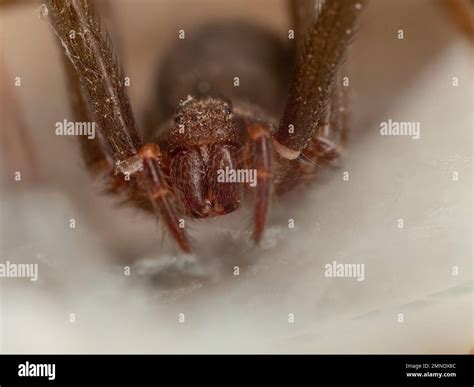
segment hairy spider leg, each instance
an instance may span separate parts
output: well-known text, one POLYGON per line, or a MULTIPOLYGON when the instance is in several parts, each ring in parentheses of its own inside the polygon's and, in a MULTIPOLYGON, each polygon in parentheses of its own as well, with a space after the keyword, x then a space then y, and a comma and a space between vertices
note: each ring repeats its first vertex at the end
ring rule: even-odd
MULTIPOLYGON (((159 149, 148 145, 143 145, 124 85, 124 78, 109 37, 104 31, 96 14, 92 0, 48 0, 48 12, 43 12, 43 16, 47 16, 51 26, 65 49, 65 53, 70 60, 79 79, 81 91, 87 104, 87 113, 97 124, 103 156, 99 149, 94 147, 98 144, 93 144, 83 147, 86 156, 96 157, 100 160, 111 160, 115 166, 139 156, 143 164, 143 172, 148 189, 149 197, 156 214, 164 217, 164 223, 169 229, 173 237, 184 251, 189 252, 190 248, 187 237, 183 229, 179 229, 178 221, 174 204, 167 193, 159 194, 165 187, 163 176, 159 162, 159 149), (71 31, 76 31, 73 39, 69 36, 71 31)), ((130 196, 135 199, 142 196, 132 191, 130 196)), ((130 191, 136 190, 138 185, 130 184, 130 191)))
POLYGON ((342 86, 342 77, 338 75, 332 91, 329 105, 326 113, 318 124, 314 135, 310 140, 307 146, 302 152, 303 158, 299 158, 311 162, 311 167, 307 169, 309 173, 314 172, 320 164, 330 163, 339 158, 342 152, 342 145, 345 143, 347 134, 347 117, 346 106, 347 88, 342 86))
MULTIPOLYGON (((363 1, 359 0, 326 0, 322 6, 320 11, 313 20, 312 24, 306 31, 304 41, 298 50, 297 65, 283 117, 273 139, 274 147, 280 156, 289 160, 297 159, 313 137, 319 123, 326 113, 330 101, 335 77, 340 66, 344 59, 347 47, 354 33, 354 28, 357 17, 362 8, 363 1)), ((297 18, 300 12, 293 12, 297 18)), ((303 24, 297 20, 297 25, 303 24)))
POLYGON ((270 132, 268 126, 263 123, 258 122, 250 124, 249 131, 250 137, 254 144, 255 159, 254 164, 257 171, 256 197, 255 210, 255 221, 254 240, 258 244, 263 234, 267 216, 271 194, 271 190, 273 182, 272 169, 272 153, 270 132))
POLYGON ((189 253, 191 250, 188 240, 183 228, 179 227, 179 220, 174 203, 174 196, 168 188, 166 184, 165 179, 159 164, 161 157, 161 153, 157 144, 145 144, 140 150, 139 155, 142 160, 145 173, 149 182, 149 194, 155 210, 160 213, 166 226, 183 251, 189 253))

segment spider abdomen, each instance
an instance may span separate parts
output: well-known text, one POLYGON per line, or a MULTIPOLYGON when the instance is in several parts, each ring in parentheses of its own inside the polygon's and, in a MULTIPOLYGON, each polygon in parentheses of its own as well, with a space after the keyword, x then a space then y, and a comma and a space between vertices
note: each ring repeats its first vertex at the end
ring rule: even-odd
POLYGON ((239 101, 257 106, 272 115, 279 117, 284 106, 291 72, 290 52, 275 35, 255 26, 240 22, 226 22, 206 25, 195 31, 187 31, 184 39, 177 42, 169 51, 162 64, 158 85, 158 96, 162 119, 167 119, 172 116, 179 102, 186 99, 189 94, 196 98, 213 97, 226 99, 235 103, 239 101))

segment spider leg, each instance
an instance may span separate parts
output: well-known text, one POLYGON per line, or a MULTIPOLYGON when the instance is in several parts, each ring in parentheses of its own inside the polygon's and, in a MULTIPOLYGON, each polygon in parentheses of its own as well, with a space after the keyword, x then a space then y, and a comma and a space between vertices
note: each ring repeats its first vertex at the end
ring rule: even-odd
MULTIPOLYGON (((338 70, 345 56, 346 49, 354 32, 354 28, 357 17, 361 10, 363 0, 326 0, 310 26, 306 31, 304 42, 299 46, 296 70, 283 117, 273 139, 274 147, 281 157, 290 160, 297 159, 313 137, 319 123, 326 113, 331 96, 334 80, 338 70)), ((293 12, 297 16, 302 12, 293 12)))
POLYGON ((445 9, 448 13, 454 23, 457 24, 458 29, 464 33, 465 37, 469 39, 471 43, 474 42, 474 13, 472 9, 472 0, 470 5, 467 1, 459 0, 443 0, 443 4, 445 9))
POLYGON ((277 195, 287 192, 303 182, 314 180, 326 165, 334 165, 341 156, 343 146, 346 140, 347 134, 347 87, 343 87, 341 74, 339 74, 333 88, 327 110, 319 122, 312 137, 297 159, 290 160, 277 156, 278 168, 276 172, 277 178, 275 182, 275 191, 277 195))
POLYGON ((325 0, 288 0, 288 8, 289 8, 293 24, 292 26, 295 31, 296 35, 296 44, 298 47, 299 51, 303 45, 304 40, 306 32, 316 18, 318 18, 321 11, 322 6, 325 0))
POLYGON ((306 147, 302 152, 303 157, 312 161, 314 166, 326 163, 330 163, 339 158, 342 151, 342 146, 346 140, 347 133, 346 92, 342 85, 342 78, 338 76, 334 86, 328 108, 325 114, 320 121, 313 136, 306 147))
MULTIPOLYGON (((64 54, 61 58, 66 77, 68 97, 71 110, 74 119, 78 122, 90 122, 94 121, 91 112, 88 108, 87 103, 81 90, 81 85, 73 66, 67 57, 64 54)), ((108 160, 102 148, 98 137, 90 138, 86 136, 78 136, 82 159, 87 169, 93 177, 103 173, 108 173, 113 167, 112 163, 108 160)))
MULTIPOLYGON (((175 208, 165 184, 159 160, 160 156, 159 148, 150 144, 143 145, 125 88, 124 79, 120 66, 113 50, 111 41, 101 26, 91 0, 49 0, 47 8, 42 8, 42 16, 47 16, 51 26, 61 43, 78 76, 80 87, 87 108, 79 114, 92 118, 97 130, 100 141, 100 148, 90 144, 83 148, 83 154, 93 160, 110 160, 115 167, 116 173, 121 172, 127 175, 128 166, 134 164, 131 173, 143 173, 148 190, 149 199, 157 215, 161 216, 174 238, 183 250, 189 252, 190 248, 184 229, 179 228, 175 208)), ((135 198, 141 196, 131 192, 131 197, 135 198)), ((131 184, 131 189, 137 189, 137 184, 131 184)))
POLYGON ((27 182, 34 183, 40 182, 41 176, 37 155, 35 151, 34 144, 31 134, 31 128, 28 123, 24 118, 22 108, 10 83, 10 77, 3 55, 0 58, 0 117, 2 117, 2 124, 0 130, 0 159, 2 162, 2 172, 7 172, 20 171, 27 182))
POLYGON ((139 154, 143 164, 143 168, 150 183, 148 187, 151 200, 156 212, 160 213, 168 229, 183 251, 187 252, 191 251, 187 237, 183 229, 179 227, 179 219, 176 210, 174 206, 173 195, 167 187, 164 176, 159 164, 161 160, 161 153, 157 144, 146 144, 140 149, 139 154))
POLYGON ((273 181, 272 172, 272 154, 270 130, 265 124, 257 122, 249 125, 249 130, 250 138, 254 144, 254 164, 256 171, 256 193, 255 216, 255 222, 254 239, 256 243, 259 243, 263 234, 267 216, 271 194, 271 190, 273 181))

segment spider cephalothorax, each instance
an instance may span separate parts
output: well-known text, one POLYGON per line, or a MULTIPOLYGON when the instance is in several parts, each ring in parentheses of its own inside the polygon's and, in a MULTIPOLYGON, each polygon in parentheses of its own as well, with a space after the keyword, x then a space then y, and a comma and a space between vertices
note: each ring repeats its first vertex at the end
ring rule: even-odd
POLYGON ((192 33, 166 55, 159 79, 158 102, 150 110, 147 129, 141 134, 137 127, 125 88, 124 77, 113 51, 111 41, 103 31, 91 0, 50 0, 42 12, 49 20, 73 66, 66 67, 77 118, 96 122, 101 141, 80 140, 84 161, 92 172, 109 175, 108 191, 124 193, 142 208, 154 211, 183 250, 191 251, 182 217, 203 218, 227 214, 239 208, 246 194, 251 193, 255 202, 254 237, 257 243, 262 237, 271 197, 296 186, 303 178, 314 175, 315 168, 336 158, 345 130, 342 84, 339 78, 339 69, 354 30, 355 21, 362 8, 362 0, 291 0, 294 25, 287 36, 297 42, 283 43, 273 35, 249 24, 231 23, 209 26, 192 33))
POLYGON ((242 120, 234 114, 230 103, 220 99, 208 98, 199 100, 189 99, 182 103, 176 115, 169 132, 167 146, 170 182, 174 191, 177 202, 183 212, 197 218, 210 217, 230 213, 238 208, 244 195, 244 185, 239 182, 226 181, 218 178, 221 171, 230 170, 237 171, 245 168, 242 150, 246 140, 242 120))

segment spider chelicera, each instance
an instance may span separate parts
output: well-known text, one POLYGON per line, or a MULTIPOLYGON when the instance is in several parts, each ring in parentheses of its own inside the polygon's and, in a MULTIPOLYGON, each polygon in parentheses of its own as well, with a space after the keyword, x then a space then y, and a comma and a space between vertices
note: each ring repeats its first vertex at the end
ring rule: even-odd
POLYGON ((157 102, 150 110, 147 130, 138 130, 126 91, 125 78, 114 52, 110 39, 101 24, 92 2, 88 0, 49 0, 42 10, 62 45, 74 111, 78 120, 96 122, 98 139, 80 138, 82 154, 86 165, 93 175, 107 177, 107 191, 122 194, 140 207, 155 212, 183 251, 190 252, 191 248, 183 217, 202 218, 224 215, 238 209, 247 193, 254 194, 254 240, 258 244, 263 234, 271 197, 293 188, 301 181, 313 176, 318 167, 336 159, 345 133, 344 95, 340 66, 354 31, 355 22, 363 7, 363 1, 341 0, 294 0, 290 2, 294 27, 288 32, 289 44, 285 45, 274 36, 257 27, 242 23, 211 24, 196 31, 178 31, 181 38, 165 57, 159 77, 157 102))

